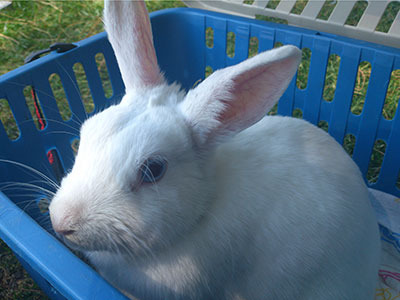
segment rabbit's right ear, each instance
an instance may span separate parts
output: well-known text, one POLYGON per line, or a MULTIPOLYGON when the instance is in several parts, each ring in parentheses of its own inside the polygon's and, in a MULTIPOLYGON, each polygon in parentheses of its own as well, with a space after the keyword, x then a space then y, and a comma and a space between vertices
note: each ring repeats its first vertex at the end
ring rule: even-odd
POLYGON ((165 82, 158 66, 154 47, 150 22, 145 4, 143 0, 123 1, 115 1, 105 0, 104 5, 104 22, 109 40, 114 50, 125 86, 127 91, 148 86, 154 86, 165 82))
POLYGON ((180 104, 180 108, 193 130, 193 135, 196 139, 198 145, 202 147, 225 136, 237 133, 249 127, 263 118, 283 94, 296 71, 301 59, 301 52, 296 46, 286 46, 261 53, 239 64, 216 71, 207 78, 194 89, 189 92, 184 101, 180 104))

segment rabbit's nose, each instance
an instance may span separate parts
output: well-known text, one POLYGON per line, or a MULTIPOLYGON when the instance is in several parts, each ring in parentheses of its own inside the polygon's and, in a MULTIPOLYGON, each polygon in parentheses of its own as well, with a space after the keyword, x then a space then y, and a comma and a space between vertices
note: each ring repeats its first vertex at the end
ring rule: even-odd
POLYGON ((71 210, 67 210, 63 205, 53 205, 55 206, 50 206, 49 210, 50 218, 52 225, 53 228, 55 232, 65 237, 70 236, 76 231, 76 221, 78 218, 72 212, 66 213, 71 210))
POLYGON ((66 217, 60 217, 62 218, 55 217, 55 215, 50 213, 50 217, 52 225, 53 228, 55 232, 61 235, 66 236, 73 234, 76 231, 72 228, 71 224, 66 217))

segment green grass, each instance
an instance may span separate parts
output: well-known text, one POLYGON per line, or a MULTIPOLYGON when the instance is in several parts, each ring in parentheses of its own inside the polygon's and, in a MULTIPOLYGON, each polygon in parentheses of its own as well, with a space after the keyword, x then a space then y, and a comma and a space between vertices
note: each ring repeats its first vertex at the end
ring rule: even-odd
MULTIPOLYGON (((25 57, 33 51, 46 48, 54 42, 75 42, 103 31, 103 26, 101 18, 103 5, 102 1, 63 1, 48 0, 44 1, 14 1, 12 5, 0 11, 0 75, 12 70, 22 65, 25 57)), ((4 243, 0 240, 0 299, 47 299, 29 277, 4 243)), ((362 62, 359 68, 355 86, 351 112, 355 114, 361 114, 363 107, 370 76, 371 68, 368 62, 362 62)), ((390 120, 394 117, 400 96, 400 70, 395 70, 392 74, 383 111, 384 118, 390 120)), ((340 65, 340 57, 332 54, 328 61, 323 94, 324 101, 334 101, 338 72, 340 65)), ((83 69, 80 64, 76 64, 74 68, 82 98, 87 112, 92 112, 94 108, 93 102, 83 69)), ((51 86, 63 119, 69 119, 71 115, 60 80, 55 76, 51 76, 50 80, 51 86)), ((382 141, 376 141, 374 148, 370 166, 367 176, 370 181, 376 181, 386 146, 382 141)), ((297 87, 302 90, 312 83, 307 79, 312 55, 311 50, 306 48, 303 52, 296 83, 297 87)), ((18 137, 19 133, 5 99, 0 99, 0 119, 4 125, 11 140, 18 137)), ((110 97, 112 92, 104 59, 100 56, 96 56, 96 60, 102 81, 105 96, 110 97)), ((400 8, 400 2, 393 2, 386 12, 384 19, 379 22, 378 31, 388 31, 388 25, 400 8)), ((149 12, 170 7, 184 6, 181 1, 147 1, 149 12)), ((349 26, 357 24, 360 14, 365 7, 365 3, 360 0, 346 22, 349 26)), ((326 1, 323 10, 317 18, 324 20, 328 18, 337 2, 333 1, 326 1)), ((236 36, 230 32, 227 41, 227 56, 234 57, 236 36)), ((351 156, 356 142, 353 135, 347 135, 344 140, 344 148, 351 156)), ((39 121, 34 114, 33 103, 31 99, 31 90, 28 86, 24 91, 25 96, 35 122, 39 129, 39 121)), ((251 38, 249 42, 249 56, 253 56, 258 53, 259 42, 256 38, 251 38)), ((304 0, 297 2, 291 12, 297 14, 301 13, 308 1, 304 0)), ((209 28, 206 32, 206 42, 208 47, 214 47, 213 34, 213 29, 209 28)), ((256 19, 286 23, 285 20, 261 16, 256 19)), ((279 4, 279 0, 271 0, 267 7, 273 9, 279 4)), ((321 121, 318 125, 327 131, 329 123, 321 121)), ((297 109, 293 113, 293 117, 302 117, 302 111, 297 109)), ((207 77, 213 70, 208 66, 205 73, 207 77)), ((245 0, 250 6, 254 0, 245 0)), ((276 106, 271 113, 276 113, 276 106)), ((278 42, 275 46, 282 45, 278 42)))
POLYGON ((39 289, 32 279, 26 274, 26 272, 18 262, 12 252, 0 238, 0 299, 5 300, 11 300, 30 299, 34 300, 39 299, 47 299, 43 292, 39 289))

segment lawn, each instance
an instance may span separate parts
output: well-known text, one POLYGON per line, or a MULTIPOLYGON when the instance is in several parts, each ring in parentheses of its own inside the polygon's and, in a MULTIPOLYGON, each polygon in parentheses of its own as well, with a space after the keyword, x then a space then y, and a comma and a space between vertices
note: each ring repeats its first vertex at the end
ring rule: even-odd
MULTIPOLYGON (((54 42, 71 42, 78 41, 103 31, 103 25, 101 20, 103 5, 102 1, 62 1, 49 0, 45 1, 13 1, 12 5, 0 11, 0 75, 23 65, 25 57, 33 51, 46 48, 54 42)), ((19 264, 9 248, 0 240, 0 299, 46 299, 46 297, 34 283, 19 264)), ((355 114, 361 114, 372 67, 369 62, 360 62, 351 110, 355 114)), ((400 70, 395 70, 392 74, 387 93, 383 114, 385 119, 393 119, 395 114, 400 96, 400 70)), ((328 102, 333 100, 336 87, 336 81, 340 64, 340 57, 333 54, 329 58, 323 95, 323 99, 328 102)), ((379 171, 386 145, 381 141, 376 141, 367 178, 372 182, 376 181, 379 171)), ((11 140, 17 138, 19 133, 8 108, 7 100, 0 99, 0 119, 3 123, 11 140)), ((49 79, 54 92, 57 104, 62 112, 63 118, 68 119, 71 115, 58 76, 53 76, 49 79)), ((93 104, 82 67, 77 64, 75 71, 77 75, 79 88, 87 112, 93 111, 93 104)), ((309 83, 307 79, 312 52, 306 48, 303 52, 303 58, 298 71, 297 85, 299 89, 305 89, 309 83)), ((181 1, 146 1, 149 11, 172 7, 185 6, 181 1)), ((389 22, 400 9, 400 2, 393 3, 392 7, 387 11, 384 19, 378 26, 380 31, 387 31, 389 22)), ((105 83, 103 87, 107 95, 112 89, 107 82, 107 73, 103 56, 96 57, 101 76, 105 83)), ((360 13, 365 7, 365 3, 360 1, 346 23, 350 25, 358 22, 360 13)), ((323 12, 319 15, 319 19, 326 19, 332 11, 336 1, 326 1, 323 12)), ((235 35, 229 34, 227 44, 227 56, 234 56, 235 35)), ((350 135, 345 137, 344 146, 346 150, 351 156, 354 146, 355 138, 350 135)), ((300 13, 308 1, 300 0, 296 4, 291 13, 300 13)), ((251 39, 249 56, 256 55, 258 47, 258 41, 251 39)), ((33 113, 33 104, 30 98, 30 91, 29 87, 25 90, 28 105, 33 113)), ((212 32, 207 29, 207 46, 212 47, 211 40, 212 32)), ((279 1, 273 0, 267 4, 272 8, 276 7, 279 1)), ((294 111, 294 117, 301 117, 301 111, 294 111)), ((319 126, 326 130, 327 125, 322 122, 319 126)), ((36 124, 40 126, 39 120, 34 116, 36 124)), ((272 19, 259 16, 263 21, 272 19)), ((250 5, 253 0, 246 0, 250 5)), ((208 69, 207 76, 212 71, 208 69)), ((274 19, 279 22, 283 21, 274 19)))

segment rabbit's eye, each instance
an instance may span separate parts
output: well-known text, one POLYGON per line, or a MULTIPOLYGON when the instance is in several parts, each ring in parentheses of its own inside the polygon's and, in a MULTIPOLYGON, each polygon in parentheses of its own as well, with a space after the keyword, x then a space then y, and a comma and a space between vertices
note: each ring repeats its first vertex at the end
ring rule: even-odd
POLYGON ((162 178, 166 171, 167 167, 167 163, 165 160, 159 159, 155 159, 149 158, 151 159, 146 160, 140 169, 142 182, 150 183, 154 183, 158 181, 162 178))

